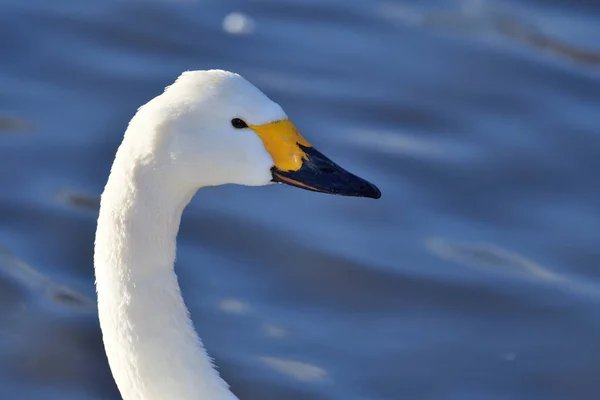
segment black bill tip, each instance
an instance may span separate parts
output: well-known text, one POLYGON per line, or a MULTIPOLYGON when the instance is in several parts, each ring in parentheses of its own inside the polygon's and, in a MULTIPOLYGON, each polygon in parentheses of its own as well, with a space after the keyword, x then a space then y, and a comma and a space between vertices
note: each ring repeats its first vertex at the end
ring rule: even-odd
POLYGON ((381 198, 381 191, 373 184, 345 170, 318 151, 312 147, 299 145, 301 149, 305 152, 306 157, 301 168, 296 171, 282 171, 273 166, 272 171, 273 182, 278 182, 312 191, 344 196, 363 197, 377 199, 381 198))

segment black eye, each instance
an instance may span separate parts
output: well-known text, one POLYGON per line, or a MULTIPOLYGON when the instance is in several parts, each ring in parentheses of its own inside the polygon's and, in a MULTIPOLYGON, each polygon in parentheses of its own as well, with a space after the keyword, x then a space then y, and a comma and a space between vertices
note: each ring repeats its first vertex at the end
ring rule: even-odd
POLYGON ((243 120, 238 118, 235 118, 231 120, 231 122, 232 126, 237 129, 241 129, 248 128, 248 125, 243 120))

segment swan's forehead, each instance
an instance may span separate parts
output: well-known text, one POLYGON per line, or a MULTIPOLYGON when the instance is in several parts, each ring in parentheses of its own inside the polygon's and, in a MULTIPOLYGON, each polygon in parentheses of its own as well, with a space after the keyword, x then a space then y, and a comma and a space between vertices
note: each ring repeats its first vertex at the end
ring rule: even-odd
POLYGON ((233 79, 222 86, 222 88, 215 93, 215 100, 219 103, 222 110, 229 113, 232 118, 242 118, 247 124, 258 125, 262 125, 271 122, 287 119, 287 116, 281 107, 269 98, 257 88, 249 82, 238 76, 239 79, 233 79))

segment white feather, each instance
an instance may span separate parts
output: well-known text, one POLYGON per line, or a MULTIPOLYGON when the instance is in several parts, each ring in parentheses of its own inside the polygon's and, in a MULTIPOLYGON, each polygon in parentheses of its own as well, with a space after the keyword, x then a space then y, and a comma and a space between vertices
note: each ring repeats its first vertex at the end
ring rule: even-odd
POLYGON ((213 400, 236 399, 215 369, 192 325, 187 309, 182 298, 174 269, 176 238, 183 210, 199 187, 222 184, 265 185, 270 183, 273 160, 256 134, 248 129, 236 130, 231 125, 231 118, 241 117, 249 124, 258 125, 287 118, 282 109, 241 76, 225 71, 186 71, 162 94, 141 107, 131 121, 118 150, 102 197, 96 235, 94 259, 100 323, 105 347, 112 373, 124 400, 213 400))

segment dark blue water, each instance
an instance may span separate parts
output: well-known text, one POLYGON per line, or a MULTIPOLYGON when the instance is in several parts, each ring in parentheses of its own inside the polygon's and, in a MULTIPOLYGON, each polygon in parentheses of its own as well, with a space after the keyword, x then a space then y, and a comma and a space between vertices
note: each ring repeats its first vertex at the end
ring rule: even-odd
POLYGON ((4 0, 0 6, 0 399, 120 399, 104 356, 95 308, 92 254, 98 200, 126 125, 139 106, 158 94, 185 69, 225 68, 242 74, 282 105, 309 141, 340 164, 379 185, 384 196, 378 201, 327 196, 280 186, 252 188, 230 186, 201 190, 183 216, 177 269, 195 324, 226 380, 241 399, 457 399, 588 400, 600 397, 600 41, 600 3, 593 1, 506 0, 454 1, 158 1, 130 0, 97 2, 4 0))

